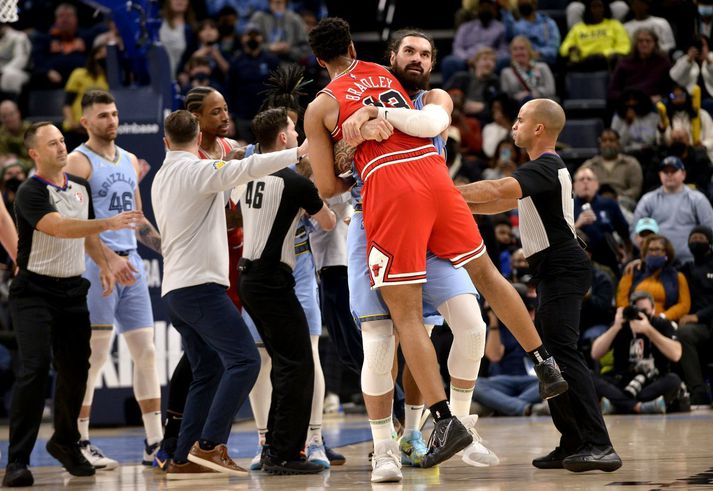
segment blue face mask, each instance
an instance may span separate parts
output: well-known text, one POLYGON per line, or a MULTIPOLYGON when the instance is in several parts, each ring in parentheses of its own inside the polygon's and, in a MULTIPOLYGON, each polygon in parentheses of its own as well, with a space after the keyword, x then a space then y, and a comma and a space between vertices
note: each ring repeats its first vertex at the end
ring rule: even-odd
POLYGON ((699 5, 698 8, 698 12, 701 17, 706 17, 708 18, 713 17, 713 5, 699 5))
POLYGON ((646 264, 648 269, 653 270, 657 270, 662 268, 666 264, 667 258, 666 256, 647 256, 645 259, 646 264))

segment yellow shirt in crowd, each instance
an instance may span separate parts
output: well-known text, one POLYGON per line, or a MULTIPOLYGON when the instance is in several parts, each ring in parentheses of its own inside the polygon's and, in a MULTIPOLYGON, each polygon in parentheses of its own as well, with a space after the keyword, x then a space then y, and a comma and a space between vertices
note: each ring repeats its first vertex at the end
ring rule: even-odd
POLYGON ((604 19, 600 24, 587 24, 580 22, 574 25, 565 38, 560 47, 560 56, 567 58, 572 62, 578 62, 593 55, 602 55, 608 57, 614 54, 627 55, 631 49, 631 41, 624 27, 619 21, 611 19, 604 19), (578 47, 579 53, 574 53, 570 56, 570 47, 578 47))

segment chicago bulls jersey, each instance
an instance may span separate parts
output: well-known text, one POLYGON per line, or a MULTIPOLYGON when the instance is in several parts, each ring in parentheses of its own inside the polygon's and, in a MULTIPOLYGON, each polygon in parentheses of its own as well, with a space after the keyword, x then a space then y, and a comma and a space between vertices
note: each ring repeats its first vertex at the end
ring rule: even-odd
MULTIPOLYGON (((368 104, 385 107, 415 109, 409 96, 395 76, 381 65, 362 61, 354 60, 347 71, 333 79, 320 93, 324 93, 335 99, 340 105, 338 122, 331 135, 333 143, 342 140, 342 125, 346 119, 363 106, 368 104)), ((359 146, 354 157, 354 162, 358 173, 366 184, 375 171, 385 166, 417 160, 429 157, 438 157, 438 151, 434 146, 431 139, 414 137, 395 129, 392 135, 388 140, 382 142, 366 141, 359 146)), ((446 166, 443 159, 437 160, 433 164, 446 166)))

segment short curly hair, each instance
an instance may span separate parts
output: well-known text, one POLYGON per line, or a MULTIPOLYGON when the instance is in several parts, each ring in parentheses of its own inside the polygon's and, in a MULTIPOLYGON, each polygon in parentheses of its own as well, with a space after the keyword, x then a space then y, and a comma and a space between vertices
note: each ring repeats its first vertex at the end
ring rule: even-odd
POLYGON ((314 54, 317 58, 326 62, 330 62, 335 59, 348 53, 348 49, 352 41, 349 24, 344 19, 337 17, 328 17, 321 20, 309 33, 309 44, 314 54))

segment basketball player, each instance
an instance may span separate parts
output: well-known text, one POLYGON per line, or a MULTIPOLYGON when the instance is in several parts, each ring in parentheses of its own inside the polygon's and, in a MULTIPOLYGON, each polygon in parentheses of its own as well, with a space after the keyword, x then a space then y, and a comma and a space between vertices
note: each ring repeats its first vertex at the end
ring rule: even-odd
POLYGON ((543 396, 549 398, 566 390, 566 383, 544 347, 521 300, 513 288, 497 271, 485 253, 484 245, 468 208, 450 179, 443 159, 426 137, 433 137, 449 126, 449 115, 437 104, 429 104, 421 111, 414 111, 401 84, 384 67, 356 60, 348 24, 340 18, 326 18, 310 32, 310 44, 321 66, 327 68, 332 81, 308 107, 305 120, 306 133, 312 144, 310 150, 315 180, 323 196, 328 197, 348 189, 348 185, 335 176, 332 143, 343 138, 341 123, 363 105, 381 104, 376 114, 410 131, 415 137, 399 131, 383 142, 366 141, 359 146, 355 155, 356 166, 364 182, 363 199, 368 258, 372 284, 378 288, 399 331, 404 355, 435 421, 431 444, 422 465, 428 467, 442 462, 472 443, 473 437, 450 411, 438 372, 434 350, 422 326, 421 283, 426 281, 426 249, 451 262, 455 267, 465 266, 497 313, 513 331, 538 366, 543 383, 543 396))
MULTIPOLYGON (((141 409, 146 436, 142 464, 150 465, 163 437, 161 421, 160 388, 156 367, 152 308, 142 260, 136 251, 137 239, 143 244, 160 254, 161 250, 160 235, 145 217, 136 231, 126 230, 103 232, 99 238, 111 251, 108 256, 112 270, 125 280, 137 279, 131 286, 118 286, 110 296, 104 298, 98 276, 98 266, 87 256, 85 277, 92 283, 87 298, 92 327, 90 367, 84 400, 78 421, 83 455, 98 469, 112 469, 118 466, 118 461, 105 456, 101 450, 90 443, 88 427, 95 385, 111 349, 114 323, 128 346, 134 366, 133 387, 135 397, 141 409)), ((67 172, 89 180, 96 216, 110 217, 127 210, 141 210, 141 198, 138 186, 140 171, 137 156, 115 145, 119 121, 118 112, 113 96, 106 91, 92 90, 84 95, 81 102, 83 114, 80 122, 90 137, 68 155, 67 172)))

